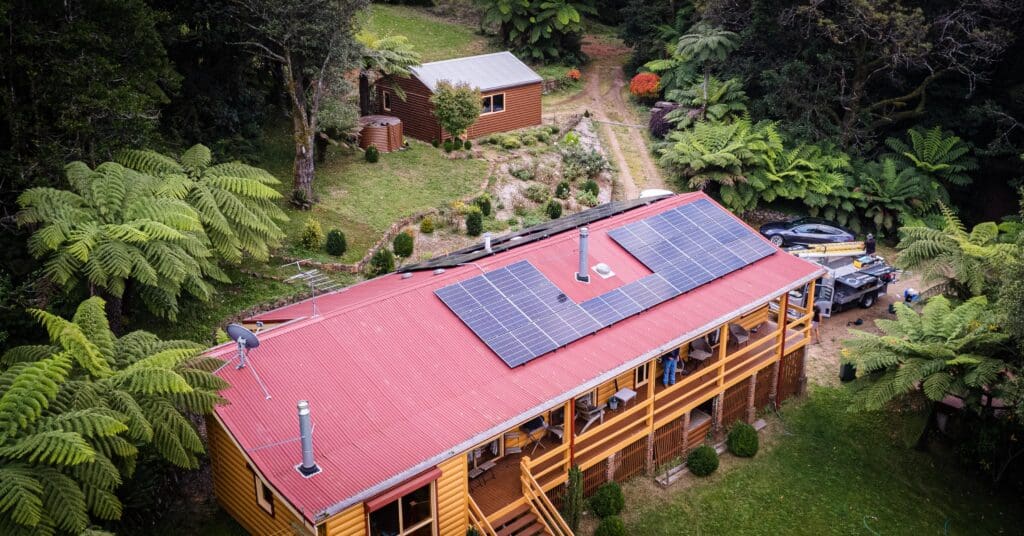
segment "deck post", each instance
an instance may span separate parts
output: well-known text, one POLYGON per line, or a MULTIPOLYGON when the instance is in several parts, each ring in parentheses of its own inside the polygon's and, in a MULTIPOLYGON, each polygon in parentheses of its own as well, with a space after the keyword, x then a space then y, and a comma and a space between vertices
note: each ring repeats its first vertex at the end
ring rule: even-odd
POLYGON ((756 416, 756 412, 757 408, 755 406, 756 390, 757 372, 756 372, 750 376, 748 380, 749 383, 747 396, 746 419, 747 423, 753 423, 756 416))
POLYGON ((771 372, 769 380, 769 402, 773 407, 777 407, 776 401, 777 397, 777 379, 780 372, 780 363, 777 361, 771 365, 771 372))
POLYGON ((780 297, 780 305, 778 319, 779 354, 774 366, 773 372, 772 387, 770 394, 770 399, 774 407, 778 410, 778 391, 781 380, 781 364, 785 355, 786 337, 789 320, 788 315, 789 304, 788 303, 789 294, 786 292, 780 297))
POLYGON ((616 453, 612 453, 607 459, 606 472, 606 481, 610 482, 614 481, 614 478, 616 470, 615 464, 616 460, 616 453))
POLYGON ((689 447, 689 433, 691 417, 691 411, 687 411, 682 418, 683 433, 682 444, 682 449, 684 456, 687 452, 689 447))
POLYGON ((647 436, 645 463, 645 474, 648 476, 654 476, 654 432, 650 432, 647 436))
POLYGON ((723 407, 724 397, 724 392, 715 396, 712 403, 712 428, 713 436, 718 439, 722 430, 723 407))

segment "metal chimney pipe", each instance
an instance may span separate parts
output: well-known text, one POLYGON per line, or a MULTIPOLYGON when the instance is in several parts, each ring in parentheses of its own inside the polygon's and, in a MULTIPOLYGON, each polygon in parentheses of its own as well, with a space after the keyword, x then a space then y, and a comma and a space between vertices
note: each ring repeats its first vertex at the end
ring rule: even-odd
POLYGON ((314 458, 312 432, 312 428, 308 401, 304 400, 300 400, 297 404, 298 412, 302 453, 302 462, 297 469, 302 475, 308 477, 320 471, 320 469, 316 464, 314 458))
POLYGON ((484 242, 484 248, 487 253, 493 253, 491 242, 492 236, 491 232, 487 232, 483 234, 484 242))
POLYGON ((590 279, 588 268, 588 241, 589 231, 587 227, 580 228, 579 263, 578 270, 575 275, 577 281, 589 283, 590 279))

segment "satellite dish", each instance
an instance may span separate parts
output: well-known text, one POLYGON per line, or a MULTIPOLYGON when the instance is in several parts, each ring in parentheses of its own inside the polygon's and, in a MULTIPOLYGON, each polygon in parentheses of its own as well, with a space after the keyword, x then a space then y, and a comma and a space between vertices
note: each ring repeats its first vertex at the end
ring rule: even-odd
POLYGON ((246 350, 258 347, 260 343, 258 337, 250 330, 239 324, 230 324, 226 329, 227 335, 238 344, 239 362, 236 369, 244 368, 246 364, 246 350))

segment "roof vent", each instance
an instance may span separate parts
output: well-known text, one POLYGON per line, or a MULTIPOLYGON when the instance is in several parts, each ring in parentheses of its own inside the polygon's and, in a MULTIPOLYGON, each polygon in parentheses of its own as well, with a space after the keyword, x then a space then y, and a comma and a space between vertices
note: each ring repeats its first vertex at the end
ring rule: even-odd
POLYGON ((412 277, 414 273, 410 272, 406 272, 401 275, 401 279, 408 279, 412 277))
POLYGON ((610 267, 605 263, 598 263, 591 268, 603 279, 606 279, 614 276, 615 274, 610 267))
POLYGON ((444 273, 446 269, 442 268, 438 268, 434 270, 433 270, 432 274, 436 276, 436 275, 440 275, 444 273))
POLYGON ((300 437, 302 453, 302 462, 296 468, 302 476, 308 478, 322 471, 315 462, 314 458, 312 432, 312 428, 308 401, 304 400, 300 400, 297 404, 300 429, 300 437))
POLYGON ((590 281, 590 277, 587 269, 588 263, 588 241, 589 231, 587 227, 581 227, 579 233, 580 240, 579 249, 579 264, 577 272, 575 274, 575 279, 580 282, 589 283, 590 281))
POLYGON ((492 235, 489 231, 483 234, 484 242, 484 248, 487 253, 493 253, 492 244, 491 245, 492 235))

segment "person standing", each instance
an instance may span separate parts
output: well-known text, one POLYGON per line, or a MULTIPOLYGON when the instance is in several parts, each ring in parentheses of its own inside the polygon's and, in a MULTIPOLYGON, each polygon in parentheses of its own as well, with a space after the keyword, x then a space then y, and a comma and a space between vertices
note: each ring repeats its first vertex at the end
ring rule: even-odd
POLYGON ((664 371, 663 376, 663 385, 667 387, 668 386, 674 385, 676 377, 676 369, 679 357, 679 349, 677 348, 661 356, 664 371))
POLYGON ((812 318, 811 341, 813 343, 820 343, 820 334, 819 330, 820 316, 821 311, 818 305, 814 305, 812 311, 812 318))
POLYGON ((866 239, 864 243, 866 255, 874 255, 876 251, 876 241, 872 233, 868 233, 866 239))

